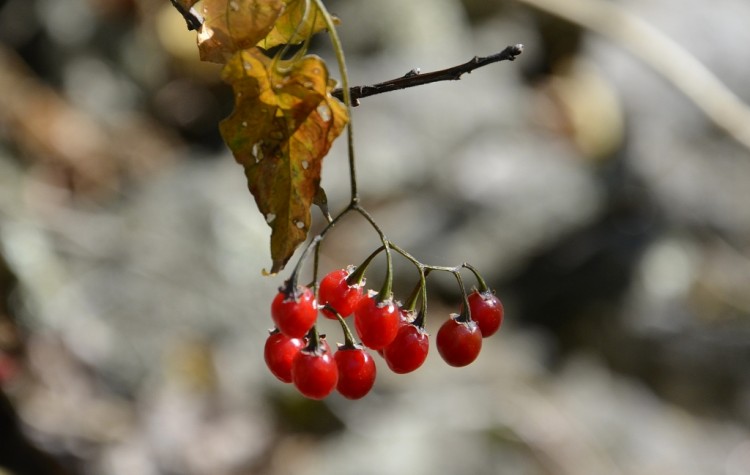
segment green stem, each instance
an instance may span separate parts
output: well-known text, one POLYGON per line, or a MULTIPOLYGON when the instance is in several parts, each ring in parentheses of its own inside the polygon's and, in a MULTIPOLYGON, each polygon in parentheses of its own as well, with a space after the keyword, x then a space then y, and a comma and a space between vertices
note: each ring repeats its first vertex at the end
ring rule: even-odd
POLYGON ((490 290, 485 281, 482 277, 478 270, 473 266, 467 263, 465 263, 461 266, 470 270, 474 275, 477 280, 478 284, 478 289, 480 293, 485 293, 490 290))
POLYGON ((319 351, 320 345, 320 337, 319 333, 317 329, 317 325, 313 325, 313 327, 309 331, 307 335, 308 343, 305 349, 306 351, 315 352, 319 351))
POLYGON ((373 218, 366 210, 355 203, 350 207, 362 215, 371 225, 380 237, 386 256, 387 263, 386 268, 386 274, 385 279, 377 298, 378 303, 391 299, 393 294, 392 289, 393 274, 392 267, 392 257, 390 247, 390 242, 386 237, 383 231, 373 218))
POLYGON ((472 320, 471 313, 469 305, 468 298, 460 271, 457 268, 453 273, 458 283, 462 296, 463 302, 462 309, 457 321, 462 322, 469 322, 472 320))
POLYGON ((344 346, 340 349, 353 349, 357 347, 354 337, 344 319, 334 308, 326 304, 323 308, 327 311, 334 314, 338 320, 341 326, 345 341, 344 346))
POLYGON ((347 279, 347 285, 351 286, 360 284, 368 267, 373 259, 381 252, 386 248, 383 246, 381 246, 374 251, 373 251, 347 279))
POLYGON ((321 13, 326 24, 332 45, 338 64, 341 80, 343 92, 343 101, 347 108, 349 119, 347 130, 347 139, 351 196, 351 203, 355 204, 359 202, 356 174, 353 127, 352 126, 352 102, 349 84, 348 75, 343 48, 336 29, 333 19, 327 10, 322 0, 314 0, 316 5, 321 13))

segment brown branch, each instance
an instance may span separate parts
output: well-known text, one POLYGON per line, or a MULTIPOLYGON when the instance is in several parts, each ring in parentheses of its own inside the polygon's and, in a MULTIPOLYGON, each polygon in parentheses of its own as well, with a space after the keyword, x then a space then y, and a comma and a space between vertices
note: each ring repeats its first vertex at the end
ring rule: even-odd
MULTIPOLYGON (((465 63, 446 69, 420 74, 418 70, 413 70, 401 77, 368 86, 356 86, 349 88, 353 107, 359 105, 359 99, 374 95, 413 87, 440 81, 459 80, 463 75, 486 65, 506 60, 512 61, 523 52, 523 44, 517 44, 508 47, 496 54, 485 57, 475 57, 465 63)), ((343 100, 343 90, 339 88, 331 92, 333 96, 343 100)))

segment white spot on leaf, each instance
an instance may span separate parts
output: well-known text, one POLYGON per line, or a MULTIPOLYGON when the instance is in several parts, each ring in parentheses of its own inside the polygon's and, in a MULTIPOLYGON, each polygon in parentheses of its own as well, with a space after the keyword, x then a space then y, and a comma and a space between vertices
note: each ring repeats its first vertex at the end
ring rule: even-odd
POLYGON ((301 163, 302 168, 305 170, 307 170, 309 167, 309 162, 307 160, 303 160, 301 163))
POLYGON ((316 109, 317 113, 320 115, 321 119, 325 122, 329 122, 331 119, 331 111, 329 107, 325 103, 321 103, 316 109))
POLYGON ((304 223, 301 221, 296 221, 295 224, 298 229, 303 229, 304 227, 304 223))
POLYGON ((266 216, 266 221, 269 225, 270 224, 275 220, 276 216, 274 213, 268 213, 266 216))

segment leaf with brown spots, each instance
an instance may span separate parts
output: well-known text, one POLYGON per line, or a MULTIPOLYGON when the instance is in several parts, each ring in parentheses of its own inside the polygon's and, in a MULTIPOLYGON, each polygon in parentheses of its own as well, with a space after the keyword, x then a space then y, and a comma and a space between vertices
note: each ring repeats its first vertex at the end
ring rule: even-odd
POLYGON ((227 63, 222 73, 223 79, 232 85, 235 96, 235 107, 231 115, 219 124, 222 136, 237 160, 244 168, 250 190, 261 212, 272 229, 271 239, 272 273, 280 271, 291 257, 295 250, 305 239, 310 228, 311 215, 310 208, 319 195, 322 161, 335 139, 342 131, 348 120, 346 108, 330 94, 332 86, 325 63, 318 57, 309 55, 282 67, 254 48, 234 55, 227 63))
POLYGON ((284 0, 203 0, 199 6, 199 13, 203 16, 204 21, 198 35, 198 44, 201 60, 220 63, 224 63, 232 54, 241 50, 253 47, 270 33, 284 9, 284 0))

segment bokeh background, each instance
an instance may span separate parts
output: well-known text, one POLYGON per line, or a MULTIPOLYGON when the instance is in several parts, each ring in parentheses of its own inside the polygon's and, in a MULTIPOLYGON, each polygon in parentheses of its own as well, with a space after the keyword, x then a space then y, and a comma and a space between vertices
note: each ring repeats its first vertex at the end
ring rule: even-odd
MULTIPOLYGON (((448 368, 433 349, 425 365, 412 375, 392 375, 378 359, 379 376, 372 394, 357 403, 333 395, 323 402, 307 401, 267 372, 262 359, 271 299, 287 273, 267 278, 269 231, 246 189, 242 171, 220 141, 216 123, 231 110, 231 93, 220 81, 217 66, 199 63, 193 35, 167 0, 1 0, 0 13, 0 475, 53 474, 166 475, 315 474, 495 474, 750 475, 750 157, 744 101, 750 101, 750 4, 743 0, 428 0, 330 1, 330 10, 339 16, 353 84, 368 84, 400 76, 412 69, 439 70, 520 42, 527 48, 516 62, 490 65, 461 79, 364 99, 354 113, 361 197, 392 240, 430 264, 454 265, 467 261, 480 268, 506 305, 506 323, 471 367, 448 368), (707 71, 735 94, 723 95, 702 86, 707 71)), ((379 242, 367 224, 352 215, 328 236, 321 253, 322 271, 361 262, 379 242)), ((325 161, 323 182, 334 210, 346 205, 349 194, 345 148, 340 140, 325 161)), ((428 328, 433 333, 461 301, 451 278, 430 276, 428 328)), ((396 260, 396 294, 404 299, 417 276, 407 262, 396 260)), ((335 64, 323 34, 312 49, 335 64)), ((367 275, 371 287, 379 288, 383 263, 367 275)), ((331 341, 341 341, 340 330, 323 322, 331 341)))

